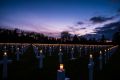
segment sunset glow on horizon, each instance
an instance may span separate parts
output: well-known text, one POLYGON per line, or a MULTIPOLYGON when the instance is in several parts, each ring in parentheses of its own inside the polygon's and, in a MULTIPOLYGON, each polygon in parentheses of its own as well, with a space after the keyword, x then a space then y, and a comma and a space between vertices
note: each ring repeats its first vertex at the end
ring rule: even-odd
POLYGON ((17 28, 23 30, 32 31, 40 33, 43 33, 50 36, 59 37, 61 32, 63 31, 67 31, 71 33, 72 34, 82 35, 91 34, 96 34, 96 28, 101 27, 102 27, 106 24, 113 23, 111 22, 119 21, 120 16, 115 17, 118 14, 117 11, 120 7, 119 4, 119 2, 115 2, 112 0, 90 0, 92 1, 86 0, 63 0, 1 0, 0 3, 0 26, 2 26, 8 28, 17 28))

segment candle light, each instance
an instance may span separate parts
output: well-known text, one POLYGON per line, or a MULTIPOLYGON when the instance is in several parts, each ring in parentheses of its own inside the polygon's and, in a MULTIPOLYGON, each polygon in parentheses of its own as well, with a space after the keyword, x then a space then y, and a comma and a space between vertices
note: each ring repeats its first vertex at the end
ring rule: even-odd
POLYGON ((50 46, 49 48, 49 56, 53 55, 52 54, 52 50, 50 46))
POLYGON ((16 54, 16 58, 18 62, 20 58, 20 52, 18 47, 17 49, 16 54))
POLYGON ((61 52, 61 50, 62 52, 61 47, 59 51, 61 52))
POLYGON ((63 71, 64 69, 64 65, 62 64, 60 64, 60 70, 63 71))
POLYGON ((102 52, 100 50, 99 62, 99 67, 101 71, 102 69, 102 52))
POLYGON ((3 64, 3 80, 7 80, 7 71, 8 73, 7 68, 7 64, 10 62, 12 62, 12 60, 8 60, 7 57, 7 53, 5 52, 4 51, 3 60, 0 61, 0 64, 3 64))
POLYGON ((92 54, 90 54, 90 58, 92 58, 92 54))
POLYGON ((57 70, 57 80, 65 80, 65 74, 64 65, 62 64, 60 64, 60 68, 61 69, 57 70))
POLYGON ((19 50, 19 48, 16 49, 19 50))
POLYGON ((106 50, 105 51, 106 53, 106 50))
POLYGON ((72 46, 72 50, 73 52, 73 48, 72 46))
POLYGON ((107 58, 106 51, 105 49, 104 57, 105 65, 107 62, 107 58))
POLYGON ((88 65, 89 73, 89 80, 93 80, 93 70, 94 66, 93 57, 91 53, 90 55, 90 60, 88 65))
POLYGON ((38 65, 41 70, 43 67, 43 60, 45 56, 42 54, 42 48, 40 51, 40 55, 35 56, 38 58, 39 64, 38 65))
POLYGON ((74 57, 74 48, 72 46, 71 55, 71 60, 72 60, 76 59, 74 57))
POLYGON ((4 56, 7 56, 7 54, 8 53, 4 52, 4 56))
POLYGON ((40 53, 42 53, 42 49, 41 48, 40 53))
POLYGON ((59 63, 62 63, 62 57, 63 53, 60 51, 62 51, 60 47, 59 51, 60 50, 59 54, 58 52, 59 59, 59 63))
POLYGON ((101 50, 100 52, 100 56, 102 54, 101 50))

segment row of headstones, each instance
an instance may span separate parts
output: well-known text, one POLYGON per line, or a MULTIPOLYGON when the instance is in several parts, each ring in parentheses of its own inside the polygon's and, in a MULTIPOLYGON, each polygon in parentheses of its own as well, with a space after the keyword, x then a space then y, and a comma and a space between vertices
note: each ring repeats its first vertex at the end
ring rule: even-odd
MULTIPOLYGON (((100 50, 100 53, 98 54, 100 54, 98 58, 99 60, 99 70, 101 71, 103 68, 103 56, 104 58, 104 64, 108 63, 107 62, 107 59, 108 61, 116 50, 118 46, 114 46, 112 47, 107 50, 105 50, 104 55, 100 50)), ((88 63, 89 75, 89 80, 93 80, 93 75, 94 67, 94 63, 92 55, 90 55, 89 64, 88 63)))
MULTIPOLYGON (((60 70, 58 70, 57 75, 57 80, 65 80, 65 72, 63 68, 63 64, 62 59, 63 53, 61 51, 61 46, 58 54, 59 56, 60 70)), ((35 47, 33 47, 35 52, 36 57, 39 61, 39 67, 40 69, 43 68, 43 58, 45 57, 42 51, 42 48, 39 53, 38 49, 35 47)), ((93 80, 93 73, 94 67, 94 63, 93 59, 92 54, 90 54, 90 58, 88 66, 89 72, 89 80, 93 80)), ((107 53, 106 49, 104 54, 105 60, 104 59, 106 65, 107 59, 108 58, 109 59, 116 49, 117 46, 111 48, 109 48, 107 53)), ((100 70, 102 70, 103 62, 102 63, 103 59, 103 55, 101 51, 100 50, 99 61, 99 66, 100 70)), ((71 55, 71 59, 74 60, 75 59, 73 56, 74 51, 73 53, 73 47, 71 52, 72 54, 71 55)), ((68 77, 67 79, 69 79, 68 77)))
MULTIPOLYGON (((3 60, 2 61, 0 61, 1 64, 3 64, 3 78, 7 78, 7 63, 11 62, 12 60, 9 60, 7 59, 7 53, 5 52, 3 56, 3 60)), ((43 67, 43 59, 45 56, 42 54, 42 50, 40 51, 40 55, 38 53, 36 54, 36 58, 38 58, 39 59, 39 68, 42 68, 43 67)), ((60 53, 59 54, 60 56, 59 56, 59 62, 62 63, 62 55, 64 54, 61 52, 61 48, 60 48, 60 53)), ((16 52, 17 55, 16 57, 17 57, 17 60, 19 60, 19 54, 21 53, 19 52, 19 48, 17 48, 17 52, 16 52)), ((59 73, 59 75, 61 75, 61 73, 59 73, 59 70, 58 73, 59 73)), ((59 77, 58 80, 59 80, 59 77)), ((26 49, 25 49, 26 50, 26 49)), ((24 50, 23 50, 24 51, 24 50)), ((61 72, 61 71, 60 71, 61 72)), ((61 80, 61 79, 60 80, 61 80)))
MULTIPOLYGON (((42 54, 43 52, 42 48, 39 53, 38 47, 35 46, 33 46, 34 52, 35 53, 37 59, 38 58, 40 61, 43 61, 43 59, 45 56, 42 54), (40 53, 40 54, 39 54, 40 53), (39 58, 40 58, 40 59, 39 58)), ((62 51, 61 47, 59 47, 60 49, 59 50, 58 56, 59 56, 59 63, 62 63, 62 56, 63 56, 63 53, 61 51, 62 51)), ((72 57, 70 58, 72 60, 77 59, 74 57, 74 48, 72 48, 71 52, 70 52, 70 56, 72 57)), ((51 56, 51 47, 49 51, 49 54, 51 56)), ((82 53, 80 52, 80 54, 82 53)))
MULTIPOLYGON (((3 51, 5 51, 3 56, 3 60, 0 61, 0 64, 3 64, 3 79, 7 79, 7 64, 12 62, 14 60, 9 60, 8 58, 7 51, 8 51, 5 47, 5 50, 3 51)), ((16 53, 16 60, 19 61, 20 57, 21 54, 22 56, 24 52, 25 54, 26 49, 27 51, 28 46, 23 46, 20 50, 19 48, 15 48, 16 50, 15 55, 16 53)), ((14 49, 12 45, 11 51, 14 51, 12 50, 14 49)))
POLYGON ((85 55, 87 55, 91 53, 96 53, 97 52, 98 53, 101 49, 108 48, 111 46, 105 47, 107 46, 96 46, 96 47, 95 49, 93 45, 93 49, 91 46, 85 46, 87 47, 83 46, 76 46, 78 47, 74 46, 69 46, 68 48, 68 45, 66 49, 66 46, 61 46, 63 47, 59 46, 55 46, 57 47, 53 46, 54 47, 49 46, 43 46, 45 47, 41 46, 43 47, 39 46, 33 46, 34 51, 37 56, 39 52, 39 48, 42 49, 44 54, 46 54, 46 51, 49 56, 54 55, 54 54, 53 55, 54 51, 58 51, 54 53, 58 53, 60 54, 58 54, 60 58, 63 54, 63 53, 60 52, 64 52, 65 55, 66 54, 70 57, 71 61, 73 58, 74 60, 77 54, 77 58, 78 56, 81 57, 85 55), (91 52, 92 48, 94 51, 91 52), (62 51, 59 50, 62 49, 62 51), (69 53, 66 53, 67 52, 69 53))
POLYGON ((59 52, 60 47, 62 50, 63 51, 65 51, 63 52, 69 55, 69 52, 72 56, 73 55, 77 54, 78 53, 79 56, 83 56, 88 54, 89 53, 97 52, 102 48, 106 48, 106 46, 98 46, 94 47, 96 46, 90 47, 92 46, 85 46, 87 47, 83 46, 34 46, 34 49, 35 53, 39 53, 38 49, 39 51, 39 48, 42 49, 44 54, 48 53, 49 56, 53 55, 54 52, 56 53, 60 53, 59 52), (57 52, 54 51, 59 51, 57 52), (76 52, 76 51, 77 51, 78 52, 76 52), (76 54, 74 54, 74 53, 75 53, 76 54))

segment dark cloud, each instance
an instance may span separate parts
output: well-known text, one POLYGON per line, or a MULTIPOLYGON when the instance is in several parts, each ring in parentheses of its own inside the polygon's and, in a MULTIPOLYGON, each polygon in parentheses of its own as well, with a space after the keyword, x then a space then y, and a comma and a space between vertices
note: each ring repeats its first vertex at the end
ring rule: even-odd
POLYGON ((111 20, 115 17, 104 17, 100 16, 97 16, 93 17, 89 20, 92 21, 94 23, 100 23, 105 22, 109 20, 111 20))
POLYGON ((115 32, 120 31, 120 21, 116 22, 114 22, 107 24, 102 27, 97 27, 95 30, 95 34, 89 34, 83 35, 87 38, 95 37, 96 39, 100 39, 101 37, 101 35, 105 35, 106 38, 110 40, 112 40, 113 35, 115 32))
POLYGON ((81 25, 85 23, 82 22, 81 21, 77 22, 77 25, 81 25))
POLYGON ((69 26, 67 31, 71 31, 70 32, 72 31, 73 32, 86 29, 85 27, 79 28, 81 27, 77 27, 69 26))
POLYGON ((79 28, 82 29, 86 29, 84 26, 83 28, 79 28))
POLYGON ((100 27, 96 28, 96 34, 100 35, 104 34, 105 35, 107 39, 112 39, 113 34, 118 31, 120 31, 120 21, 116 22, 115 22, 107 24, 102 27, 100 27))

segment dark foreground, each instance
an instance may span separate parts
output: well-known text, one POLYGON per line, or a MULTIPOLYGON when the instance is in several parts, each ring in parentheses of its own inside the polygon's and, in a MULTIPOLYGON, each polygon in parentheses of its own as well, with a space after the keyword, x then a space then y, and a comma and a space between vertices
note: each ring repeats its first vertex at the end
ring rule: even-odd
MULTIPOLYGON (((32 46, 30 46, 24 54, 25 55, 21 55, 20 61, 18 62, 14 60, 11 64, 8 65, 8 80, 56 80, 57 78, 56 79, 57 74, 57 70, 59 69, 58 57, 54 52, 54 55, 50 56, 46 56, 44 60, 44 68, 40 70, 37 65, 38 65, 38 61, 35 56, 32 46)), ((67 55, 64 58, 64 62, 66 73, 66 77, 69 77, 70 79, 71 80, 88 80, 88 55, 86 55, 86 56, 78 58, 75 60, 69 60, 67 55)), ((102 71, 99 71, 98 67, 95 67, 94 70, 94 80, 120 80, 120 47, 119 47, 116 52, 115 52, 107 63, 103 68, 102 71)), ((0 80, 2 80, 2 65, 0 65, 0 80)), ((15 59, 15 56, 13 56, 13 59, 15 59)))

